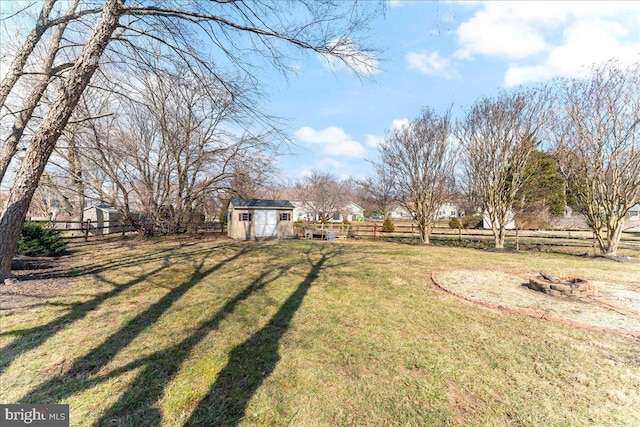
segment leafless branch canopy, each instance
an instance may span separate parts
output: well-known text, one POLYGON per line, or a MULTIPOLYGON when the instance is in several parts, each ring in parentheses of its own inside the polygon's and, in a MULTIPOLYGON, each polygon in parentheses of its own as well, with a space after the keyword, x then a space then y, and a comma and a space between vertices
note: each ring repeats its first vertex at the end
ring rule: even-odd
POLYGON ((418 118, 401 128, 388 131, 383 142, 379 147, 380 160, 376 167, 379 175, 389 177, 395 198, 411 212, 420 230, 422 243, 429 243, 429 236, 435 221, 438 210, 452 190, 454 179, 454 168, 457 154, 451 139, 453 129, 449 111, 442 115, 426 108, 418 118))
POLYGON ((533 152, 540 144, 540 136, 548 117, 549 97, 546 89, 522 89, 510 93, 504 92, 494 97, 484 97, 473 105, 458 125, 457 130, 463 153, 462 184, 470 199, 476 200, 485 212, 491 222, 497 248, 503 248, 507 224, 513 215, 514 204, 518 193, 527 180, 526 169, 533 152))
POLYGON ((569 181, 570 187, 596 238, 602 253, 615 255, 624 223, 625 216, 631 207, 640 202, 640 63, 624 68, 613 61, 604 65, 593 68, 588 78, 558 81, 558 112, 556 153, 561 162, 562 170, 569 181))

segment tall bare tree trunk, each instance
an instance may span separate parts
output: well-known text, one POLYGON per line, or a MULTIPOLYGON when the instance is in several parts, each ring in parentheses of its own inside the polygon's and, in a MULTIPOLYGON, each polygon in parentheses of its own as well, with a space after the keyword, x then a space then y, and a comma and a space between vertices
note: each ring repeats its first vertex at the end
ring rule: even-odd
MULTIPOLYGON (((65 22, 58 26, 50 42, 47 54, 44 60, 42 75, 34 86, 22 109, 16 118, 11 132, 5 141, 0 154, 0 184, 1 184, 11 161, 16 153, 18 144, 23 134, 25 129, 49 84, 50 79, 54 73, 53 66, 67 23, 65 22)), ((77 7, 79 0, 74 0, 68 8, 67 15, 72 15, 77 7)))
POLYGON ((80 156, 74 135, 73 134, 69 140, 68 154, 69 172, 69 186, 72 192, 73 197, 71 217, 72 221, 72 225, 71 227, 74 235, 82 235, 82 230, 83 212, 85 205, 85 192, 82 167, 80 156))
POLYGON ((120 13, 124 0, 107 0, 93 33, 83 48, 68 76, 61 92, 50 108, 44 119, 34 134, 17 173, 6 203, 6 208, 0 219, 0 281, 10 276, 12 259, 16 249, 23 222, 45 166, 53 150, 75 107, 99 64, 99 60, 107 46, 118 24, 120 13))
POLYGON ((29 34, 17 53, 0 85, 0 105, 4 106, 7 98, 12 89, 22 74, 25 65, 29 57, 42 36, 48 28, 49 16, 56 0, 46 0, 42 8, 35 26, 29 34))

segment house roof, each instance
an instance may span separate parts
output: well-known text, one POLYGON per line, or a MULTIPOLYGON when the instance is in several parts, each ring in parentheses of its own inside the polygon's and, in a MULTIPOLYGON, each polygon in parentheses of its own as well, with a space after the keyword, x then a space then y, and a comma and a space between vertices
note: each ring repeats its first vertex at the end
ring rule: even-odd
POLYGON ((230 200, 230 204, 237 208, 244 208, 265 209, 269 208, 288 209, 294 209, 293 205, 290 201, 286 200, 253 199, 243 198, 234 198, 230 200))

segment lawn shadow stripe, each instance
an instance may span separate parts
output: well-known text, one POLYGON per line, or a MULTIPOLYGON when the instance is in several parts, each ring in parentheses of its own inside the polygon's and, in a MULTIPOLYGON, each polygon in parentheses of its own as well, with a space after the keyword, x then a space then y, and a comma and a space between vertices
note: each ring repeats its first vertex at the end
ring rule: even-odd
POLYGON ((294 265, 287 265, 275 270, 268 270, 263 272, 239 293, 231 299, 209 319, 199 325, 195 332, 180 342, 169 348, 160 350, 142 359, 138 359, 127 365, 118 369, 118 374, 144 365, 144 369, 134 380, 118 401, 111 406, 101 417, 95 425, 111 425, 118 424, 151 426, 160 425, 162 420, 162 414, 153 405, 162 397, 165 387, 173 380, 193 349, 213 330, 217 330, 221 322, 229 316, 235 310, 237 306, 253 294, 284 275, 294 265))
POLYGON ((19 400, 20 403, 40 403, 44 404, 60 401, 71 395, 87 388, 87 376, 95 373, 107 364, 117 354, 128 345, 145 330, 154 323, 181 297, 205 277, 218 270, 228 263, 246 254, 251 250, 248 246, 244 246, 232 256, 221 261, 205 271, 200 271, 208 256, 203 256, 200 264, 193 273, 190 278, 164 295, 161 299, 142 312, 137 315, 119 330, 107 338, 103 343, 75 362, 64 374, 51 378, 28 393, 19 400))
POLYGON ((294 292, 290 295, 277 312, 266 325, 241 344, 235 347, 230 353, 228 363, 220 372, 210 390, 198 404, 184 426, 191 426, 195 427, 208 425, 225 426, 235 426, 243 419, 248 403, 265 379, 271 375, 280 359, 279 350, 280 341, 289 328, 292 318, 301 305, 310 287, 316 280, 325 263, 331 258, 337 255, 339 250, 332 254, 324 254, 315 264, 310 261, 311 269, 294 292))

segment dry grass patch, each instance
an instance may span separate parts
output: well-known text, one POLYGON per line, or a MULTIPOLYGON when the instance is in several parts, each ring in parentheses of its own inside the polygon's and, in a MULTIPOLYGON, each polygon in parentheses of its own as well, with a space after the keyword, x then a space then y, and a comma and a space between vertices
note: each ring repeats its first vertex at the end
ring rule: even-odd
POLYGON ((554 318, 565 319, 587 325, 615 329, 621 332, 640 336, 640 311, 637 316, 633 311, 640 302, 640 285, 612 283, 596 281, 601 297, 593 298, 570 299, 565 297, 556 297, 532 290, 525 286, 528 278, 495 271, 469 270, 456 270, 435 274, 435 280, 446 289, 475 301, 500 305, 516 309, 523 309, 554 318), (617 305, 621 310, 613 309, 617 305))

